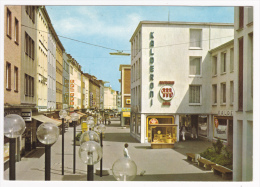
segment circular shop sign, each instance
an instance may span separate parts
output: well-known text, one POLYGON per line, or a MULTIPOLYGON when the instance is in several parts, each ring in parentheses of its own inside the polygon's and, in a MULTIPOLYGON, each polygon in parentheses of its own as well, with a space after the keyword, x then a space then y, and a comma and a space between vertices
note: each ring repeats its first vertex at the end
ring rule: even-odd
POLYGON ((172 99, 173 98, 175 94, 174 89, 170 86, 163 86, 160 90, 160 97, 164 100, 168 101, 172 99))

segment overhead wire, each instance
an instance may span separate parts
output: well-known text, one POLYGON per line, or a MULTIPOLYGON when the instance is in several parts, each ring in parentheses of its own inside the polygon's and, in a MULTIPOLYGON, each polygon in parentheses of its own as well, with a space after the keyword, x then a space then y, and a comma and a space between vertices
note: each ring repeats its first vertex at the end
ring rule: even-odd
MULTIPOLYGON (((56 35, 58 36, 62 38, 63 38, 77 42, 93 46, 102 48, 111 50, 119 52, 117 51, 132 51, 128 49, 122 50, 120 50, 112 48, 107 47, 100 45, 94 44, 87 42, 79 40, 64 36, 60 35, 56 35)), ((154 48, 168 47, 172 46, 188 44, 191 42, 182 42, 184 43, 179 43, 164 45, 158 46, 154 46, 154 48)), ((231 36, 220 37, 218 38, 214 38, 207 40, 201 40, 201 42, 206 41, 215 40, 225 38, 233 37, 233 35, 229 35, 231 36)), ((36 30, 41 31, 39 32, 51 33, 49 32, 44 31, 31 27, 27 26, 22 24, 22 26, 36 30)), ((141 51, 143 49, 151 49, 149 48, 141 48, 141 51)), ((140 50, 140 49, 134 49, 136 50, 140 50)))

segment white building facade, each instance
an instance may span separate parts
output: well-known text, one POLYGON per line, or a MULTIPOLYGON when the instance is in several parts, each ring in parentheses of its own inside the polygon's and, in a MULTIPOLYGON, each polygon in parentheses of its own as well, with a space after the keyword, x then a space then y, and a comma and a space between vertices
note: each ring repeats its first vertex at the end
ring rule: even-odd
MULTIPOLYGON (((208 51, 233 39, 234 35, 234 29, 233 24, 217 23, 200 23, 168 22, 141 21, 130 40, 131 44, 131 80, 131 124, 130 129, 131 135, 142 143, 158 141, 157 137, 161 137, 157 131, 167 136, 171 136, 171 140, 167 140, 169 144, 179 140, 179 127, 184 124, 190 132, 193 125, 198 131, 199 123, 205 123, 209 126, 212 126, 211 105, 211 79, 212 75, 211 70, 211 59, 208 51)), ((206 136, 208 139, 208 131, 206 136)), ((165 140, 166 136, 162 136, 165 140)))
POLYGON ((251 181, 253 178, 253 7, 235 7, 234 25, 235 29, 234 40, 234 45, 235 81, 234 90, 235 88, 234 107, 234 125, 233 162, 233 181, 251 181))
POLYGON ((234 82, 235 78, 234 67, 234 39, 228 42, 209 51, 211 58, 212 79, 211 84, 212 93, 211 96, 211 117, 210 117, 212 125, 208 128, 205 123, 203 124, 199 124, 198 133, 199 135, 207 137, 211 140, 214 139, 221 139, 232 151, 233 145, 233 132, 234 98, 234 82))

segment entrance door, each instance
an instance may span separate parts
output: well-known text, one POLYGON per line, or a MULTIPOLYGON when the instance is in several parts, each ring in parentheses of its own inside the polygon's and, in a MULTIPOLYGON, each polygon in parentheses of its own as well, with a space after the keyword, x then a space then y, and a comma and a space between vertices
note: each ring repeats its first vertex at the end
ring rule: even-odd
POLYGON ((233 146, 233 120, 229 120, 228 127, 228 146, 232 148, 233 146))

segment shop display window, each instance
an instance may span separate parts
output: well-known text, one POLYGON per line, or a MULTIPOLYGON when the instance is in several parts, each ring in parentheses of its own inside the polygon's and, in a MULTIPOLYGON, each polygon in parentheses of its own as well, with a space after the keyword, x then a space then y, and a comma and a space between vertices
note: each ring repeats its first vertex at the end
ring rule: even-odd
POLYGON ((155 126, 151 125, 151 131, 152 129, 151 136, 151 143, 175 143, 177 140, 177 127, 173 125, 166 126, 162 125, 159 125, 155 126))
POLYGON ((225 140, 227 140, 227 133, 228 119, 224 119, 214 118, 214 137, 217 138, 225 140))
POLYGON ((173 148, 173 144, 177 141, 177 125, 174 124, 174 118, 171 116, 151 116, 147 117, 147 132, 148 142, 150 142, 153 149, 154 148, 173 148))

